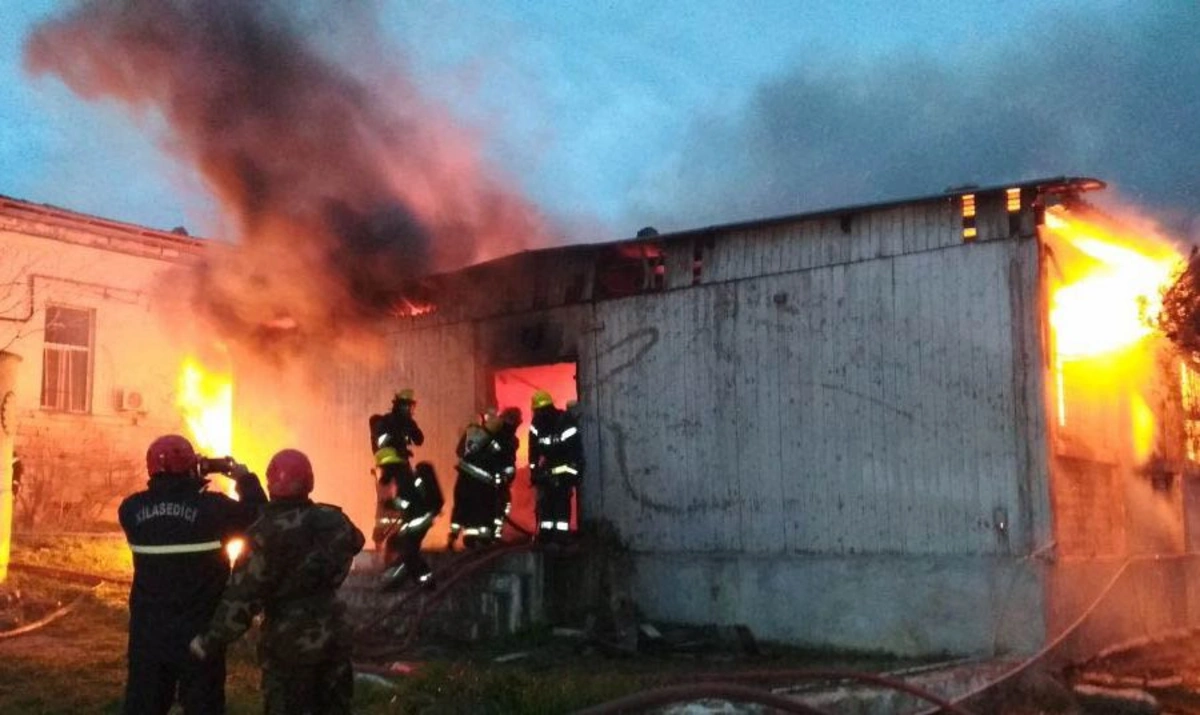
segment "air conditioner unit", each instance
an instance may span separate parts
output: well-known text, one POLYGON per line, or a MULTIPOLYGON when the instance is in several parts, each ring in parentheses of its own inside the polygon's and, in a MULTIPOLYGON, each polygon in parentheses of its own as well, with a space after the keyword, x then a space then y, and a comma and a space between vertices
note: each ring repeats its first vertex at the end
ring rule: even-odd
POLYGON ((144 407, 144 399, 141 392, 134 390, 121 390, 119 395, 118 406, 121 411, 141 411, 144 407))

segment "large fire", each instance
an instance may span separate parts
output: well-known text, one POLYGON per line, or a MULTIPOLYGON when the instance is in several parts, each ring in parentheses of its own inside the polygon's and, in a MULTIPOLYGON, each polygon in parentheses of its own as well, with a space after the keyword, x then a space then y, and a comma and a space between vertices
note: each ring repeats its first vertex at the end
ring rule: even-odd
MULTIPOLYGON (((1068 425, 1068 375, 1077 375, 1071 389, 1093 392, 1092 399, 1104 400, 1116 386, 1117 376, 1132 386, 1139 382, 1131 377, 1146 368, 1144 354, 1137 350, 1153 332, 1154 321, 1162 306, 1162 293, 1180 266, 1183 256, 1171 242, 1152 231, 1132 230, 1093 214, 1075 214, 1061 207, 1048 208, 1045 223, 1052 258, 1049 320, 1054 342, 1054 371, 1058 424, 1068 425)), ((1135 385, 1126 396, 1131 455, 1140 463, 1151 457, 1156 447, 1156 417, 1146 398, 1135 385)))
POLYGON ((200 452, 213 457, 230 455, 232 451, 233 431, 232 409, 233 395, 232 376, 226 372, 206 369, 197 358, 189 357, 184 360, 180 373, 177 400, 193 441, 200 452))
MULTIPOLYGON (((233 432, 233 388, 232 375, 226 371, 207 369, 197 358, 187 357, 180 370, 177 404, 187 425, 192 440, 200 453, 210 457, 223 457, 232 454, 233 432)), ((242 539, 233 539, 225 546, 231 562, 236 561, 244 546, 242 539)), ((226 480, 217 480, 225 483, 224 492, 234 495, 233 484, 226 480)))
POLYGON ((1076 277, 1063 276, 1066 281, 1053 294, 1049 318, 1055 332, 1057 355, 1064 360, 1092 357, 1115 352, 1134 344, 1151 333, 1153 321, 1161 307, 1161 291, 1168 284, 1182 257, 1175 248, 1164 242, 1139 236, 1122 235, 1116 229, 1069 215, 1058 206, 1047 211, 1046 226, 1060 240, 1083 254, 1085 260, 1063 272, 1076 272, 1076 277))

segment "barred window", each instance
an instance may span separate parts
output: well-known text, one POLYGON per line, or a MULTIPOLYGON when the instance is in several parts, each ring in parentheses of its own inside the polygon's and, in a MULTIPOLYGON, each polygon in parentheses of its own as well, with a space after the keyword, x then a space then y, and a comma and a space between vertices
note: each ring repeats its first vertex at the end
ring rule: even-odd
POLYGON ((46 409, 78 413, 88 413, 91 407, 92 379, 92 355, 94 336, 94 314, 92 310, 50 305, 46 310, 41 406, 46 409))

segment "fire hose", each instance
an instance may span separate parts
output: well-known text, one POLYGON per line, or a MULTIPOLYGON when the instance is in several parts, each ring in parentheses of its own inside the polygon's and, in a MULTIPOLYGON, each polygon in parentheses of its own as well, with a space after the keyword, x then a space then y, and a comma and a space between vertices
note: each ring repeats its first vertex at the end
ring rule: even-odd
POLYGON ((769 691, 737 684, 721 682, 700 682, 688 685, 663 687, 644 691, 575 712, 574 715, 616 715, 622 713, 636 713, 671 704, 709 698, 735 702, 745 702, 764 705, 785 713, 797 713, 803 715, 829 715, 826 712, 787 697, 775 694, 769 691))
POLYGON ((5 631, 0 631, 0 640, 15 637, 36 631, 62 618, 72 612, 105 583, 130 584, 128 579, 113 578, 56 568, 18 563, 9 563, 10 570, 37 574, 65 581, 82 582, 88 587, 72 601, 37 620, 19 627, 5 631))
POLYGON ((773 702, 745 699, 746 693, 765 694, 774 699, 782 698, 793 707, 804 704, 768 690, 743 686, 744 681, 763 682, 793 682, 803 680, 851 681, 901 692, 936 705, 931 712, 955 715, 972 715, 971 711, 930 691, 889 676, 859 671, 836 669, 783 669, 775 670, 713 673, 703 673, 686 677, 687 682, 646 690, 576 712, 572 715, 608 715, 612 713, 639 712, 666 704, 709 698, 768 705, 789 712, 817 712, 809 706, 808 710, 788 710, 773 702), (744 690, 726 692, 727 696, 706 690, 710 685, 733 686, 744 690))
MULTIPOLYGON (((530 542, 524 541, 511 544, 496 546, 476 552, 469 552, 461 559, 440 572, 451 571, 450 575, 436 577, 437 589, 421 602, 419 606, 407 619, 408 623, 403 641, 395 647, 395 652, 402 652, 410 648, 418 637, 421 620, 429 609, 441 601, 458 582, 504 556, 530 549, 534 545, 530 542)), ((362 632, 379 624, 389 616, 397 612, 411 600, 422 593, 419 589, 413 589, 394 604, 358 627, 358 631, 362 632)))
POLYGON ((972 715, 972 713, 954 702, 919 686, 915 686, 897 678, 875 673, 842 669, 782 669, 709 674, 700 674, 688 677, 707 682, 718 677, 725 681, 758 681, 791 682, 807 680, 836 681, 849 681, 876 686, 904 693, 937 706, 932 712, 943 712, 955 715, 972 715))
POLYGON ((100 586, 102 581, 91 588, 87 589, 68 604, 59 608, 40 619, 20 627, 5 631, 0 631, 0 639, 6 639, 21 635, 38 630, 56 621, 70 613, 78 606, 100 586))
MULTIPOLYGON (((1043 659, 1060 645, 1081 626, 1103 601, 1112 590, 1134 561, 1159 560, 1159 556, 1140 556, 1126 558, 1094 599, 1071 624, 1049 643, 1034 654, 994 679, 962 695, 953 698, 951 702, 955 704, 966 702, 1007 682, 1024 672, 1043 659)), ((937 709, 930 709, 921 712, 916 715, 934 715, 941 711, 937 709)), ((1195 554, 1181 554, 1178 556, 1186 556, 1195 554)))

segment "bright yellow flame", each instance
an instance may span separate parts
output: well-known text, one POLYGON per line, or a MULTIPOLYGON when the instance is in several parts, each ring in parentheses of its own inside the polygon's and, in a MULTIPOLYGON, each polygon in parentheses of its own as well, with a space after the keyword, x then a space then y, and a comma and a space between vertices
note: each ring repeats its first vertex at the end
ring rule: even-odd
POLYGON ((245 544, 243 539, 239 538, 235 538, 226 543, 225 549, 231 564, 235 563, 243 551, 245 544))
POLYGON ((1138 464, 1150 459, 1157 449, 1157 416, 1143 395, 1148 367, 1146 350, 1135 350, 1153 331, 1154 321, 1161 309, 1162 290, 1169 284, 1184 259, 1175 246, 1154 231, 1131 228, 1132 224, 1118 224, 1092 214, 1073 214, 1058 206, 1047 210, 1045 227, 1052 257, 1049 321, 1054 335, 1054 374, 1059 426, 1077 430, 1075 437, 1100 440, 1093 446, 1099 449, 1114 447, 1099 436, 1110 422, 1128 436, 1121 439, 1138 464), (1109 410, 1118 403, 1128 405, 1127 422, 1112 423, 1118 413, 1109 410), (1067 415, 1069 409, 1078 410, 1078 416, 1067 415))
POLYGON ((1046 226, 1057 238, 1086 256, 1088 270, 1073 280, 1067 280, 1053 293, 1050 309, 1050 323, 1054 330, 1058 357, 1064 360, 1083 359, 1116 352, 1133 345, 1151 333, 1151 323, 1161 309, 1161 291, 1169 282, 1182 256, 1172 247, 1160 241, 1139 241, 1138 237, 1123 236, 1101 225, 1067 215, 1060 207, 1047 210, 1046 226))
MULTIPOLYGON (((183 416, 192 440, 199 453, 211 457, 230 456, 233 436, 232 417, 232 377, 226 372, 206 370, 196 358, 188 357, 184 361, 180 372, 178 394, 176 403, 183 416)), ((229 483, 222 489, 228 493, 234 493, 233 484, 229 483)))
POLYGON ((209 456, 225 456, 231 454, 232 434, 232 378, 227 374, 214 371, 206 371, 195 358, 186 358, 181 369, 177 402, 197 449, 209 456))

